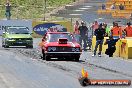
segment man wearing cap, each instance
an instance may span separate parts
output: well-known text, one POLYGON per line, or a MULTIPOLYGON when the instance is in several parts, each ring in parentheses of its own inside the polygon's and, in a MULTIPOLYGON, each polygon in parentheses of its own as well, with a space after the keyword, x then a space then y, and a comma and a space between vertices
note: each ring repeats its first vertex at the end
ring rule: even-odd
POLYGON ((85 24, 86 23, 82 21, 81 24, 81 26, 79 26, 79 30, 78 28, 80 35, 80 40, 79 38, 81 47, 82 45, 82 39, 84 43, 84 44, 83 48, 84 46, 84 51, 86 51, 87 44, 86 43, 86 42, 88 38, 87 35, 88 37, 88 29, 85 24))
POLYGON ((99 51, 98 56, 101 57, 102 47, 103 42, 105 34, 105 30, 106 29, 102 28, 102 22, 99 26, 99 28, 95 30, 94 35, 95 33, 96 39, 96 43, 94 51, 94 54, 91 56, 95 56, 96 54, 96 52, 99 44, 99 51))

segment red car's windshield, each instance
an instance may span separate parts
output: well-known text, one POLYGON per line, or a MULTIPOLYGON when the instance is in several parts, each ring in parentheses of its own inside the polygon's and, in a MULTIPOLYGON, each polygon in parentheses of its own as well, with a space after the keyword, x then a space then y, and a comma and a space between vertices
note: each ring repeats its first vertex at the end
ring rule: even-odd
POLYGON ((63 34, 50 34, 49 37, 48 41, 51 42, 57 42, 59 40, 57 39, 63 38, 67 38, 68 40, 68 42, 72 42, 73 38, 71 35, 72 34, 65 33, 63 34))

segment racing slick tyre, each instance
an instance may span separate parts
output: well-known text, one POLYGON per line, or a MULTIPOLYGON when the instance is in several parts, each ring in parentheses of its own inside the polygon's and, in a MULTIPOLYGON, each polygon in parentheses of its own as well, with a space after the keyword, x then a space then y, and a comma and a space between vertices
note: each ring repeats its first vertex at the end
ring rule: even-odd
POLYGON ((9 48, 9 46, 7 45, 5 45, 4 48, 9 48))
POLYGON ((43 48, 42 51, 42 59, 45 60, 45 54, 43 48))
POLYGON ((50 57, 45 55, 45 60, 48 61, 50 60, 50 57))
POLYGON ((4 47, 6 46, 2 44, 2 47, 4 47))
POLYGON ((78 56, 73 59, 77 62, 79 62, 80 56, 78 56))

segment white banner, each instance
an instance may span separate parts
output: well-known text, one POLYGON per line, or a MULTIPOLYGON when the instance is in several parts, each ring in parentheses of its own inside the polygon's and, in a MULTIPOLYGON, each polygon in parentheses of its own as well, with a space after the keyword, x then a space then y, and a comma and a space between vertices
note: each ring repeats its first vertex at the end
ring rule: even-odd
POLYGON ((11 26, 21 26, 28 27, 31 34, 33 28, 32 27, 32 20, 0 20, 0 34, 1 36, 4 31, 6 27, 11 26))

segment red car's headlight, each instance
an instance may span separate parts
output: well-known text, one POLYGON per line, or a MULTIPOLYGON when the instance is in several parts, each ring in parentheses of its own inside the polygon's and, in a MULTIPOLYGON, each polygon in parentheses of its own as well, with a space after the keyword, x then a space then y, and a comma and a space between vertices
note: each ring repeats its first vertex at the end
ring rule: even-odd
POLYGON ((48 51, 56 51, 56 47, 48 47, 48 51))
POLYGON ((79 52, 80 50, 80 48, 72 48, 72 51, 75 52, 79 52))

